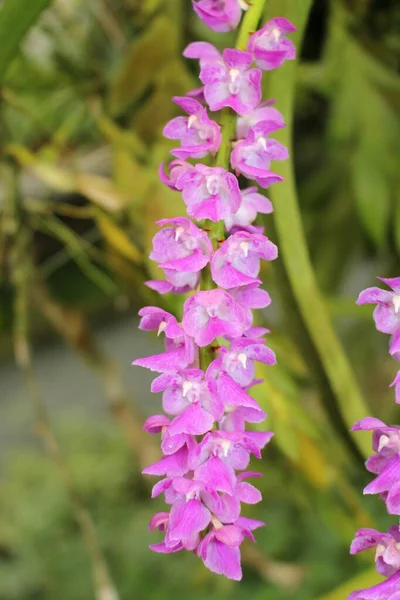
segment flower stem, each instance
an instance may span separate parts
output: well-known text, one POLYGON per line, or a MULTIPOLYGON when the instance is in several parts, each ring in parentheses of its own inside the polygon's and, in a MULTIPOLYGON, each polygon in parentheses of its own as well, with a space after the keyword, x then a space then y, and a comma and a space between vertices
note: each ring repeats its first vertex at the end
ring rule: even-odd
MULTIPOLYGON (((229 162, 232 138, 235 136, 236 114, 231 108, 226 108, 222 110, 221 117, 222 140, 216 160, 216 166, 222 167, 229 170, 229 162)), ((246 49, 249 37, 255 31, 262 16, 266 0, 255 0, 245 14, 238 35, 236 45, 236 49, 244 51, 246 49)))
POLYGON ((240 27, 236 44, 236 48, 239 50, 246 50, 248 40, 250 36, 257 30, 259 22, 263 14, 264 8, 266 4, 266 0, 253 0, 251 5, 246 12, 240 27))
MULTIPOLYGON (((221 111, 221 120, 222 138, 220 147, 215 162, 215 166, 229 170, 231 149, 232 141, 235 135, 236 120, 237 116, 235 112, 230 108, 226 108, 221 111)), ((236 44, 236 48, 240 50, 245 50, 250 36, 257 28, 263 13, 266 0, 254 0, 245 14, 239 30, 236 44)), ((224 222, 220 221, 216 222, 206 221, 206 227, 209 231, 209 236, 216 250, 220 241, 224 239, 225 235, 224 222)), ((204 371, 214 358, 214 354, 212 346, 208 346, 204 348, 200 348, 200 366, 204 371)), ((200 286, 200 290, 207 290, 211 289, 215 286, 212 280, 209 266, 203 270, 200 286)))

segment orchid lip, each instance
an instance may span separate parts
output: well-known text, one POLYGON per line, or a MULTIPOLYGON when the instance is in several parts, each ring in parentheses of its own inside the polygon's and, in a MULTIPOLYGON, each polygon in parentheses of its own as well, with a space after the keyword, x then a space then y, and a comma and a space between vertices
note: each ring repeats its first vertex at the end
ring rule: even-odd
POLYGON ((211 306, 211 307, 206 308, 206 311, 208 315, 210 318, 214 318, 218 316, 218 311, 216 307, 211 306))
POLYGON ((267 149, 267 141, 265 137, 261 136, 257 139, 258 144, 263 148, 264 151, 268 150, 267 149))
POLYGON ((240 73, 239 69, 230 69, 229 73, 229 77, 230 81, 229 80, 228 86, 230 93, 234 95, 238 94, 240 89, 240 73))
POLYGON ((224 526, 223 525, 219 519, 214 515, 212 515, 211 518, 212 525, 213 525, 215 529, 220 529, 224 526))
POLYGON ((241 242, 239 245, 242 250, 245 257, 247 258, 249 253, 249 243, 247 242, 241 242))
POLYGON ((379 557, 383 555, 386 549, 384 545, 382 544, 378 544, 376 548, 376 557, 379 557))
POLYGON ((176 228, 175 233, 175 241, 178 241, 184 232, 184 228, 181 226, 180 226, 176 228))
POLYGON ((164 332, 167 326, 167 325, 166 321, 161 321, 158 328, 157 335, 158 336, 163 332, 164 332))
POLYGON ((281 33, 279 29, 278 28, 274 28, 271 33, 276 43, 277 42, 278 42, 281 36, 281 33))
POLYGON ((230 79, 232 83, 235 83, 236 81, 240 76, 240 70, 235 68, 231 68, 229 72, 230 79))
POLYGON ((228 455, 231 448, 232 444, 229 440, 224 439, 221 443, 221 450, 222 448, 224 458, 226 458, 228 455))
POLYGON ((380 452, 384 447, 388 445, 389 441, 389 437, 386 435, 381 435, 379 441, 378 452, 380 452))
POLYGON ((213 195, 217 195, 219 186, 218 182, 218 178, 214 175, 210 175, 206 177, 206 187, 209 194, 213 196, 213 195))
POLYGON ((238 354, 237 358, 242 365, 244 369, 246 369, 247 363, 247 356, 245 353, 241 353, 239 354, 238 354))
POLYGON ((187 125, 189 130, 192 127, 197 120, 197 116, 193 114, 188 117, 188 123, 187 125))
POLYGON ((182 393, 183 397, 186 397, 188 393, 193 387, 193 383, 189 381, 185 381, 182 386, 182 393))

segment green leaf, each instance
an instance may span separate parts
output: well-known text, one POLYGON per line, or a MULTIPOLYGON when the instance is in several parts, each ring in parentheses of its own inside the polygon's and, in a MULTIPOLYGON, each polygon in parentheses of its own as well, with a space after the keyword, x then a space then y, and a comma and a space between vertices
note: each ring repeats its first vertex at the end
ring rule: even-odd
POLYGON ((6 0, 0 10, 0 37, 1 41, 0 50, 0 85, 4 78, 7 68, 15 56, 18 50, 20 42, 37 19, 42 11, 50 4, 50 0, 6 0))
POLYGON ((96 215, 96 221, 103 236, 110 245, 122 255, 129 260, 137 264, 140 264, 142 260, 142 256, 140 251, 135 244, 124 231, 124 230, 102 211, 98 211, 96 215))
POLYGON ((61 241, 70 256, 80 268, 85 275, 103 291, 108 295, 113 296, 117 294, 119 289, 116 283, 110 278, 108 274, 97 266, 90 258, 88 254, 87 242, 68 227, 60 220, 54 217, 47 216, 45 219, 39 218, 36 224, 38 228, 53 236, 61 241))
POLYGON ((41 155, 34 154, 29 149, 17 144, 12 144, 7 147, 7 152, 15 158, 21 165, 26 167, 32 171, 38 179, 52 188, 65 193, 69 193, 76 192, 86 197, 92 202, 108 212, 116 212, 124 208, 129 205, 129 197, 116 188, 113 182, 107 178, 102 176, 88 173, 76 173, 59 167, 42 159, 41 155))
POLYGON ((368 234, 378 247, 382 246, 386 238, 389 222, 391 208, 389 182, 387 176, 376 161, 369 159, 368 153, 362 151, 357 153, 354 159, 352 173, 354 190, 357 208, 362 222, 368 234))
POLYGON ((393 179, 398 175, 397 152, 400 131, 394 99, 400 86, 399 79, 373 57, 369 48, 351 34, 350 16, 340 2, 334 4, 329 26, 323 63, 325 76, 328 72, 329 87, 327 90, 331 98, 330 116, 328 120, 328 133, 330 142, 331 168, 336 156, 341 155, 340 177, 335 189, 342 188, 347 192, 347 182, 352 183, 353 193, 361 224, 369 237, 377 247, 382 247, 388 239, 391 204, 390 189, 394 187, 393 179))
POLYGON ((159 70, 178 54, 177 33, 176 23, 163 15, 154 20, 142 38, 134 42, 121 67, 110 90, 109 104, 111 113, 118 116, 133 102, 138 99, 159 74, 159 70))

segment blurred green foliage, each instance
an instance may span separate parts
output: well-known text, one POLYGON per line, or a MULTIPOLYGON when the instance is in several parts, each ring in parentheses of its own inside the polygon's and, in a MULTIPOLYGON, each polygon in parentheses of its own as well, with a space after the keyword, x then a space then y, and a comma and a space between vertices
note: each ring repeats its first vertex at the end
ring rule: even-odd
MULTIPOLYGON (((161 136, 164 123, 179 113, 171 98, 198 86, 196 66, 181 58, 182 47, 194 39, 204 39, 222 47, 236 43, 234 34, 218 35, 205 29, 192 13, 189 0, 39 0, 4 0, 0 5, 0 289, 0 352, 5 355, 21 334, 28 340, 51 325, 96 370, 109 397, 111 413, 125 428, 130 405, 112 396, 120 381, 107 379, 109 363, 94 344, 85 319, 87 313, 108 314, 110 309, 158 303, 179 314, 179 298, 156 298, 142 283, 161 274, 147 258, 158 218, 183 214, 181 197, 160 184, 156 172, 172 145, 161 136)), ((148 501, 149 489, 139 475, 141 458, 110 425, 101 427, 91 422, 62 428, 61 436, 74 483, 96 524, 100 546, 122 600, 138 596, 150 599, 222 597, 282 600, 319 598, 348 578, 357 577, 326 596, 326 600, 341 600, 351 588, 376 582, 368 557, 348 558, 348 544, 357 526, 385 526, 381 505, 360 496, 365 476, 346 430, 346 392, 332 386, 333 357, 322 353, 314 338, 313 313, 303 316, 315 299, 306 296, 299 303, 281 263, 266 268, 265 277, 276 309, 260 319, 274 330, 270 340, 280 364, 272 370, 259 370, 267 381, 254 392, 269 414, 269 424, 277 439, 262 464, 264 501, 254 512, 268 523, 258 536, 257 552, 245 560, 245 579, 239 586, 212 576, 190 555, 159 556, 148 552, 147 522, 158 503, 148 501)), ((264 82, 269 94, 288 88, 288 96, 277 95, 277 107, 286 106, 291 85, 296 93, 295 113, 284 118, 294 121, 293 159, 296 175, 295 196, 311 257, 310 273, 315 276, 334 327, 331 333, 343 342, 342 364, 355 372, 372 414, 384 419, 395 418, 391 393, 386 388, 394 371, 386 359, 386 340, 374 333, 370 309, 353 308, 358 290, 373 283, 374 276, 398 274, 400 252, 399 139, 400 82, 398 74, 400 47, 396 33, 400 10, 397 0, 317 0, 312 5, 295 76, 286 67, 264 82)), ((55 466, 40 454, 28 452, 9 460, 0 493, 0 600, 84 600, 93 597, 90 563, 68 496, 55 466)), ((306 5, 297 0, 269 1, 267 10, 289 11, 284 16, 300 15, 306 5)), ((268 216, 266 230, 281 245, 282 228, 268 216)), ((305 274, 300 271, 297 276, 300 296, 305 274)))

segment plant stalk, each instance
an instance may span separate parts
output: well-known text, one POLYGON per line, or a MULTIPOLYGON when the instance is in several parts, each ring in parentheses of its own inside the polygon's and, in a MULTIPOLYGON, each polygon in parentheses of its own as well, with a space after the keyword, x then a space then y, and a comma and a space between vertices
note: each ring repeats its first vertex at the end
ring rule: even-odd
MULTIPOLYGON (((221 111, 221 122, 222 138, 220 147, 215 160, 215 166, 229 170, 232 142, 235 136, 235 132, 237 115, 233 110, 227 107, 221 111)), ((253 0, 245 14, 240 27, 237 39, 236 46, 237 50, 245 50, 250 36, 257 28, 265 7, 266 0, 253 0)), ((209 232, 209 236, 216 250, 220 244, 225 238, 225 230, 223 221, 214 222, 206 221, 205 229, 209 232)), ((214 359, 214 350, 212 344, 204 348, 200 348, 200 366, 204 371, 214 359)), ((208 290, 216 287, 212 280, 209 267, 203 270, 200 288, 202 290, 208 290)))

